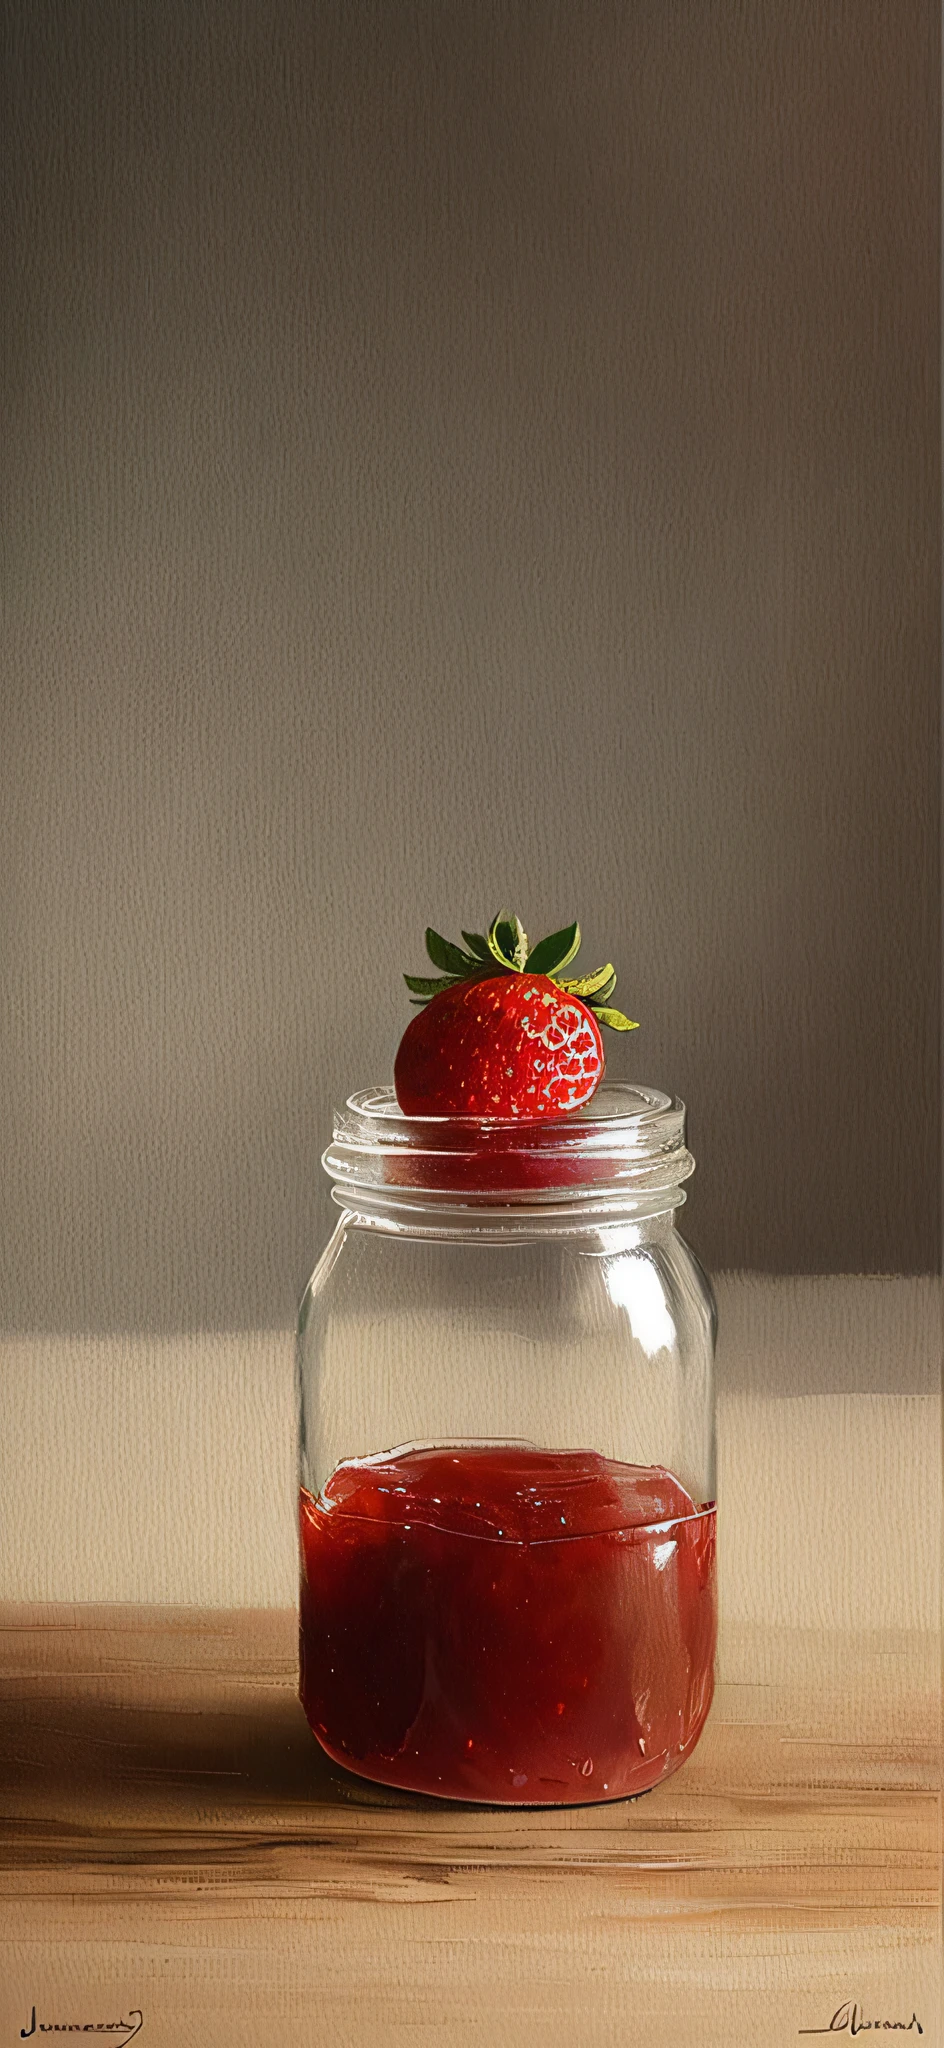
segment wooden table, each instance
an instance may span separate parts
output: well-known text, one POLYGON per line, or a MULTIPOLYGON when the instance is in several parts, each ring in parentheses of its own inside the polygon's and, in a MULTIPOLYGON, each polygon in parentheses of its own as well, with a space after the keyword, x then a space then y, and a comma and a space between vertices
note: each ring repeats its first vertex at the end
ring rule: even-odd
POLYGON ((31 2027, 113 2025, 139 2011, 145 2047, 283 2042, 333 2048, 543 2044, 543 2048, 728 2048, 797 2041, 799 2030, 825 2028, 849 2000, 848 2020, 920 2022, 926 2043, 941 2043, 937 1660, 934 1637, 913 1632, 860 1635, 723 1626, 715 1707, 698 1749, 679 1775, 637 1801, 583 1809, 514 1812, 458 1807, 377 1791, 329 1767, 308 1732, 295 1698, 295 1617, 289 1612, 13 1606, 0 1609, 3 1950, 0 2044, 31 2027))

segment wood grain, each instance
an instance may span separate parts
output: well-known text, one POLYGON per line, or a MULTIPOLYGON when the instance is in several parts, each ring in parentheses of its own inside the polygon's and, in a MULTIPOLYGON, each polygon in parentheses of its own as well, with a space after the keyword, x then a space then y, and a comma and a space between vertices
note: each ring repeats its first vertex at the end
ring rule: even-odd
POLYGON ((295 1621, 292 1612, 9 1606, 0 1611, 0 1879, 6 1935, 0 2025, 15 2039, 36 2005, 39 2020, 82 2023, 142 2009, 148 2042, 311 2040, 336 2048, 426 2040, 525 2044, 538 2026, 547 2042, 744 2044, 796 2038, 798 2026, 825 2026, 845 1999, 858 1999, 863 2016, 920 2018, 926 2041, 938 2040, 939 1899, 938 1698, 933 1636, 917 1632, 727 1629, 721 1646, 719 1694, 704 1737, 685 1770, 643 1799, 600 1807, 515 1813, 445 1805, 371 1788, 328 1764, 309 1735, 295 1697, 295 1621))

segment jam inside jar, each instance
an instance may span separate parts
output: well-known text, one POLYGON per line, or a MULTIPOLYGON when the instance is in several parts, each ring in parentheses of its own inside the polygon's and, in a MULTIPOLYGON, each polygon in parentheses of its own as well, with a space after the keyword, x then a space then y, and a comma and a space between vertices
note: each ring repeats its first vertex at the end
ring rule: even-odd
POLYGON ((715 1640, 713 1508, 698 1510, 675 1478, 660 1468, 633 1468, 588 1452, 558 1452, 518 1446, 420 1447, 338 1466, 318 1501, 301 1492, 301 1697, 312 1729, 331 1757, 378 1782, 471 1801, 536 1804, 614 1798, 645 1791, 678 1765, 696 1742, 711 1702, 715 1640))
POLYGON ((711 1708, 716 1634, 712 1363, 715 1312, 706 1280, 673 1225, 687 1171, 681 1106, 649 1091, 608 1087, 577 1117, 530 1132, 463 1131, 460 1120, 404 1119, 389 1097, 353 1098, 326 1158, 344 1214, 303 1298, 297 1353, 300 1432, 300 1695, 312 1732, 332 1760, 373 1781, 426 1795, 506 1805, 558 1805, 611 1800, 647 1791, 686 1760, 711 1708))

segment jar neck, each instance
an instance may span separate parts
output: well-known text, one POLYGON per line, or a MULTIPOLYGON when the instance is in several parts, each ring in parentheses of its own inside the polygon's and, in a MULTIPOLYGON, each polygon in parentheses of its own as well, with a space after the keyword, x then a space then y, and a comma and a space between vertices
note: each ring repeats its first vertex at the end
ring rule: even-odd
POLYGON ((332 1196, 343 1212, 342 1224, 400 1237, 485 1243, 510 1243, 551 1239, 618 1240, 621 1246, 656 1242, 675 1229, 675 1212, 687 1199, 681 1188, 652 1191, 647 1198, 625 1194, 605 1200, 593 1195, 583 1199, 530 1205, 494 1201, 457 1203, 429 1197, 392 1195, 373 1190, 334 1186, 332 1196))
POLYGON ((685 1144, 684 1104, 642 1085, 605 1082, 584 1109, 553 1118, 495 1122, 470 1118, 409 1118, 401 1111, 391 1088, 353 1095, 335 1120, 333 1141, 323 1157, 335 1201, 360 1226, 394 1234, 504 1241, 641 1229, 672 1214, 685 1198, 682 1185, 695 1166, 685 1144))

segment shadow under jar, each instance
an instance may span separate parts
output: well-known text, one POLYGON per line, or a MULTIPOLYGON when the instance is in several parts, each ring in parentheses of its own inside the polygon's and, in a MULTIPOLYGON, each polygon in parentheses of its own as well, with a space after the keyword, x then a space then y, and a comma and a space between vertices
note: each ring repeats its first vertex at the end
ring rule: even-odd
POLYGON ((300 1694, 310 1726, 329 1757, 366 1779, 425 1794, 503 1805, 580 1804, 637 1795, 676 1770, 696 1743, 712 1701, 715 1644, 714 1305, 707 1279, 674 1224, 694 1162, 684 1143, 684 1105, 646 1087, 604 1083, 584 1110, 547 1122, 486 1125, 474 1119, 405 1118, 390 1089, 352 1096, 323 1158, 342 1217, 302 1297, 297 1346, 300 1476, 300 1694))

